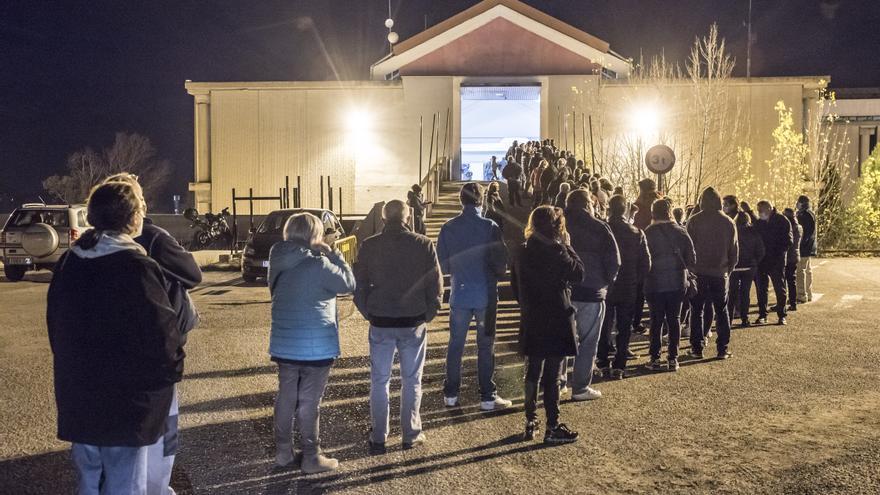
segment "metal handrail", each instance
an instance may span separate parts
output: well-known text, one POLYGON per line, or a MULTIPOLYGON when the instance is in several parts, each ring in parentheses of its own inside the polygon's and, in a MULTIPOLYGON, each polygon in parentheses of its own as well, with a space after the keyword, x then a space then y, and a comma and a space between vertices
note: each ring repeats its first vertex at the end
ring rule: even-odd
POLYGON ((419 184, 425 196, 426 201, 431 203, 426 208, 426 215, 430 215, 434 205, 439 198, 440 186, 443 180, 447 179, 448 171, 448 157, 439 157, 431 166, 419 184))

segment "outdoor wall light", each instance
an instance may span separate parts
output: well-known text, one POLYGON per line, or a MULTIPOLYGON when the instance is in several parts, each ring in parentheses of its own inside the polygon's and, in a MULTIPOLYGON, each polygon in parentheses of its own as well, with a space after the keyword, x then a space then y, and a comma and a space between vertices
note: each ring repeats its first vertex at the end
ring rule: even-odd
POLYGON ((632 130, 642 137, 649 137, 657 133, 660 126, 660 113, 656 107, 648 105, 636 106, 630 110, 630 126, 632 130))

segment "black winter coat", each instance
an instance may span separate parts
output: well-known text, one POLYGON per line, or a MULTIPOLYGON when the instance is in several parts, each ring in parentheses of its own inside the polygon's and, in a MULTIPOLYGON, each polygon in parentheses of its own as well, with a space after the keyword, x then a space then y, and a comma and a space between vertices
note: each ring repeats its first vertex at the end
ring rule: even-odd
POLYGON ((134 240, 147 251, 148 256, 158 263, 163 272, 165 279, 165 285, 169 300, 177 315, 178 326, 184 340, 187 333, 197 326, 199 322, 199 315, 187 291, 194 288, 202 281, 202 272, 192 254, 185 249, 165 230, 153 224, 152 220, 145 218, 142 234, 134 240))
POLYGON ((816 217, 812 210, 807 209, 797 211, 796 216, 798 223, 803 227, 803 231, 800 242, 799 248, 801 257, 811 257, 817 255, 816 217))
POLYGON ((565 212, 567 228, 571 238, 571 245, 585 266, 583 279, 572 285, 572 300, 582 302, 595 302, 604 301, 606 296, 608 287, 612 284, 617 276, 621 261, 615 239, 608 225, 592 216, 585 210, 570 209, 565 212))
POLYGON ((512 288, 521 308, 519 343, 521 351, 526 356, 539 358, 551 356, 572 356, 577 354, 575 312, 570 300, 570 284, 582 280, 584 265, 571 247, 557 243, 550 244, 531 238, 517 251, 511 275, 512 288))
POLYGON ((763 241, 754 226, 748 226, 738 225, 737 230, 739 242, 739 255, 737 268, 756 268, 765 255, 765 249, 763 241))
POLYGON ((54 376, 58 421, 58 438, 67 441, 102 446, 124 446, 137 447, 152 444, 163 434, 172 399, 173 384, 181 379, 184 358, 176 316, 167 296, 163 274, 155 261, 131 249, 91 259, 81 258, 72 252, 63 255, 56 268, 47 296, 47 319, 49 338, 54 358, 54 376))
POLYGON ((774 208, 768 220, 759 220, 754 224, 764 243, 765 249, 765 256, 761 264, 765 266, 770 266, 778 264, 784 266, 786 262, 787 253, 793 242, 792 226, 788 219, 779 213, 774 208))
POLYGON ((687 286, 687 271, 693 268, 696 261, 696 256, 692 240, 684 228, 672 222, 663 222, 650 225, 645 231, 647 241, 651 257, 651 268, 645 282, 644 293, 655 293, 679 291, 684 291, 687 286))
POLYGON ((608 300, 619 300, 630 297, 635 300, 636 288, 646 277, 651 267, 651 258, 645 235, 641 230, 625 221, 624 217, 611 217, 608 224, 614 236, 620 255, 620 268, 615 281, 610 288, 607 296, 608 300))

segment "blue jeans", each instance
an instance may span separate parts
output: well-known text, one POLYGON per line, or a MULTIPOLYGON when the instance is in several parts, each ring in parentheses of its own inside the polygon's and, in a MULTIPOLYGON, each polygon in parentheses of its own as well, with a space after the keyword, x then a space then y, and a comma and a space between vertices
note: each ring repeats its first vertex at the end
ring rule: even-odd
POLYGON ((147 495, 148 454, 149 446, 137 447, 104 447, 77 443, 73 443, 71 449, 71 455, 78 479, 77 494, 82 495, 113 495, 117 494, 136 495, 147 495))
POLYGON ((476 309, 450 308, 450 335, 447 353, 446 366, 446 378, 444 384, 444 397, 458 397, 461 383, 461 363, 470 323, 472 319, 476 320, 476 338, 478 350, 478 381, 480 389, 481 401, 493 401, 496 397, 496 385, 493 380, 495 364, 494 348, 495 340, 494 332, 486 332, 487 309, 476 309))
POLYGON ((371 370, 370 406, 372 427, 371 442, 384 444, 387 439, 389 427, 389 385, 395 352, 399 354, 401 385, 401 399, 400 416, 403 442, 413 442, 422 431, 420 408, 422 393, 422 375, 426 355, 427 329, 425 323, 416 327, 402 328, 383 328, 370 326, 369 335, 371 370))
MULTIPOLYGON (((577 328, 578 347, 572 374, 571 385, 573 394, 584 393, 592 382, 592 372, 598 349, 599 339, 605 313, 605 302, 579 302, 571 302, 576 311, 575 315, 577 328)), ((563 374, 568 370, 563 366, 563 374)))

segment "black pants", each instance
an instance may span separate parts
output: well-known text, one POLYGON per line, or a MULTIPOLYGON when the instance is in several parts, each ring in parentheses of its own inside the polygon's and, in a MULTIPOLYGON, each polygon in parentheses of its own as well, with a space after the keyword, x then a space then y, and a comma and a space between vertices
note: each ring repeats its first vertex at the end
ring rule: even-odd
POLYGON ((750 296, 753 280, 755 276, 755 268, 751 268, 746 270, 732 272, 730 277, 729 294, 728 311, 732 319, 734 313, 734 309, 738 309, 740 319, 744 321, 748 320, 750 305, 750 296))
POLYGON ((636 299, 632 315, 632 327, 634 330, 641 326, 641 323, 644 317, 644 307, 645 301, 644 286, 643 282, 637 286, 636 295, 636 299))
POLYGON ((728 299, 728 278, 702 275, 697 275, 697 293, 691 301, 691 326, 690 341, 692 349, 696 351, 702 351, 704 334, 708 329, 704 320, 704 311, 707 303, 711 304, 715 314, 717 336, 716 343, 718 354, 726 353, 730 339, 730 321, 727 309, 728 299))
POLYGON ((793 264, 787 264, 784 271, 784 277, 786 282, 788 297, 788 304, 791 306, 796 306, 797 302, 797 286, 796 282, 797 266, 797 261, 793 264))
POLYGON ((522 206, 521 189, 520 182, 517 180, 509 180, 508 183, 508 193, 509 201, 510 205, 522 206))
POLYGON ((602 326, 597 355, 597 368, 607 368, 610 360, 608 355, 611 341, 612 326, 616 323, 617 334, 615 340, 616 350, 612 366, 615 369, 625 369, 631 334, 631 327, 633 309, 635 304, 635 287, 628 293, 632 296, 628 298, 616 298, 606 300, 606 311, 602 326))
POLYGON ((758 309, 759 317, 766 317, 768 314, 768 294, 770 282, 772 282, 777 302, 776 308, 778 317, 782 318, 786 316, 786 284, 784 276, 784 265, 782 260, 771 260, 770 262, 762 263, 758 268, 755 282, 756 286, 758 309))
POLYGON ((650 345, 649 350, 651 359, 659 359, 661 352, 661 335, 664 322, 667 324, 669 340, 668 345, 668 359, 677 359, 680 337, 680 322, 679 318, 684 297, 684 291, 670 291, 646 294, 650 312, 650 345))
POLYGON ((426 227, 424 221, 424 216, 420 215, 414 215, 413 217, 414 229, 416 233, 420 234, 425 235, 426 231, 426 227))
POLYGON ((543 200, 543 191, 540 189, 535 188, 533 192, 533 201, 532 208, 536 208, 542 204, 543 200))
POLYGON ((537 403, 539 384, 543 386, 543 400, 546 416, 547 428, 553 428, 559 424, 559 386, 558 379, 565 356, 552 356, 543 358, 535 357, 526 357, 525 393, 525 412, 527 421, 535 421, 537 417, 537 403))

